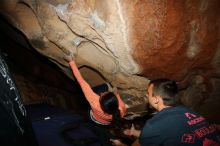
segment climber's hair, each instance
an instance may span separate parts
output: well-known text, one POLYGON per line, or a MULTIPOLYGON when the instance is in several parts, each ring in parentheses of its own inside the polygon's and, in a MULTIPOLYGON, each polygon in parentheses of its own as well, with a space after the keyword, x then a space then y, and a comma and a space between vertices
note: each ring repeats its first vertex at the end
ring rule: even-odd
POLYGON ((107 93, 101 94, 100 98, 100 102, 102 110, 107 113, 109 114, 113 114, 118 108, 119 106, 117 98, 114 93, 110 92, 105 92, 107 93))
POLYGON ((176 82, 172 80, 166 79, 158 79, 150 81, 149 86, 152 84, 153 84, 153 96, 160 96, 163 100, 164 104, 167 106, 174 106, 178 104, 179 102, 178 97, 177 99, 178 88, 176 82))
POLYGON ((119 124, 120 126, 121 117, 120 115, 119 104, 118 100, 116 96, 113 92, 107 92, 103 94, 100 97, 100 101, 101 109, 106 113, 112 115, 113 119, 112 120, 112 124, 117 125, 119 124))

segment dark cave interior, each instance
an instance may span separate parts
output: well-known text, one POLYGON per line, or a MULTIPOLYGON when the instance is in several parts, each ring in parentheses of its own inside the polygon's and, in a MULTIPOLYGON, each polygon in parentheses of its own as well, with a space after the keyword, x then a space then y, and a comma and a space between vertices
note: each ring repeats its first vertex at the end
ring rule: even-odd
POLYGON ((45 57, 40 54, 33 49, 25 39, 21 32, 14 28, 3 19, 1 19, 1 28, 5 28, 1 30, 0 36, 1 42, 1 49, 5 57, 14 78, 23 98, 24 104, 29 104, 47 102, 54 105, 61 106, 65 108, 83 111, 87 105, 87 101, 83 97, 83 95, 78 84, 73 80, 67 77, 57 66, 52 63, 45 57), (12 32, 10 36, 4 31, 12 32))

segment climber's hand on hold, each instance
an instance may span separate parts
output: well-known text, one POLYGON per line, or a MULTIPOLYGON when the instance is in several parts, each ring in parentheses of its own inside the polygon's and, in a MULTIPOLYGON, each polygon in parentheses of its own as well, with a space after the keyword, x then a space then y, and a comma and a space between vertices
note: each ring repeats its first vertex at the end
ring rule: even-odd
POLYGON ((75 60, 74 59, 72 56, 64 54, 63 57, 64 60, 68 62, 75 60))
POLYGON ((72 50, 70 51, 69 51, 68 55, 66 52, 63 56, 64 60, 66 60, 68 62, 75 60, 76 56, 76 53, 74 49, 74 51, 72 50))

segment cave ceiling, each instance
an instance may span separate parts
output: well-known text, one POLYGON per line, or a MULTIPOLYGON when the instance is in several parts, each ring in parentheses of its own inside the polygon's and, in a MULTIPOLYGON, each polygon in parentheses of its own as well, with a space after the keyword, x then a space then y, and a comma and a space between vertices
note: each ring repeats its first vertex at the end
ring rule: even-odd
MULTIPOLYGON (((196 106, 208 100, 219 102, 220 78, 220 40, 220 14, 220 0, 1 0, 0 5, 0 12, 9 23, 22 32, 30 44, 36 51, 45 56, 63 70, 67 76, 72 77, 68 64, 63 58, 66 54, 73 56, 79 66, 87 66, 93 69, 103 76, 104 81, 109 83, 113 86, 118 87, 121 94, 130 95, 137 100, 136 105, 142 105, 145 100, 145 93, 149 80, 160 78, 169 78, 177 81, 184 97, 183 102, 191 106, 196 106)), ((87 79, 92 80, 88 74, 87 79)), ((87 74, 85 70, 83 74, 87 74)), ((96 84, 92 82, 92 86, 96 84)))

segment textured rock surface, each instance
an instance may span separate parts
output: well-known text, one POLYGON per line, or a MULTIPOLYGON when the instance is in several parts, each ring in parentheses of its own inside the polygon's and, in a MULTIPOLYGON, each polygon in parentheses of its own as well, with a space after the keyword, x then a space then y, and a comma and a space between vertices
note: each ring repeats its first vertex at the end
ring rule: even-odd
MULTIPOLYGON (((219 59, 220 17, 219 0, 185 0, 183 1, 177 0, 92 0, 3 0, 0 3, 1 13, 17 28, 26 36, 32 46, 40 53, 46 56, 70 76, 72 75, 67 69, 68 65, 63 59, 63 54, 73 55, 79 65, 86 65, 96 70, 103 75, 104 79, 113 85, 118 87, 123 95, 130 94, 138 99, 136 106, 142 105, 146 87, 149 80, 161 77, 171 78, 177 80, 184 92, 181 94, 185 97, 182 101, 200 111, 200 105, 206 106, 207 100, 220 102, 219 95, 220 80, 219 59)), ((93 80, 88 76, 87 80, 93 80)), ((144 110, 144 107, 139 109, 144 110)))

